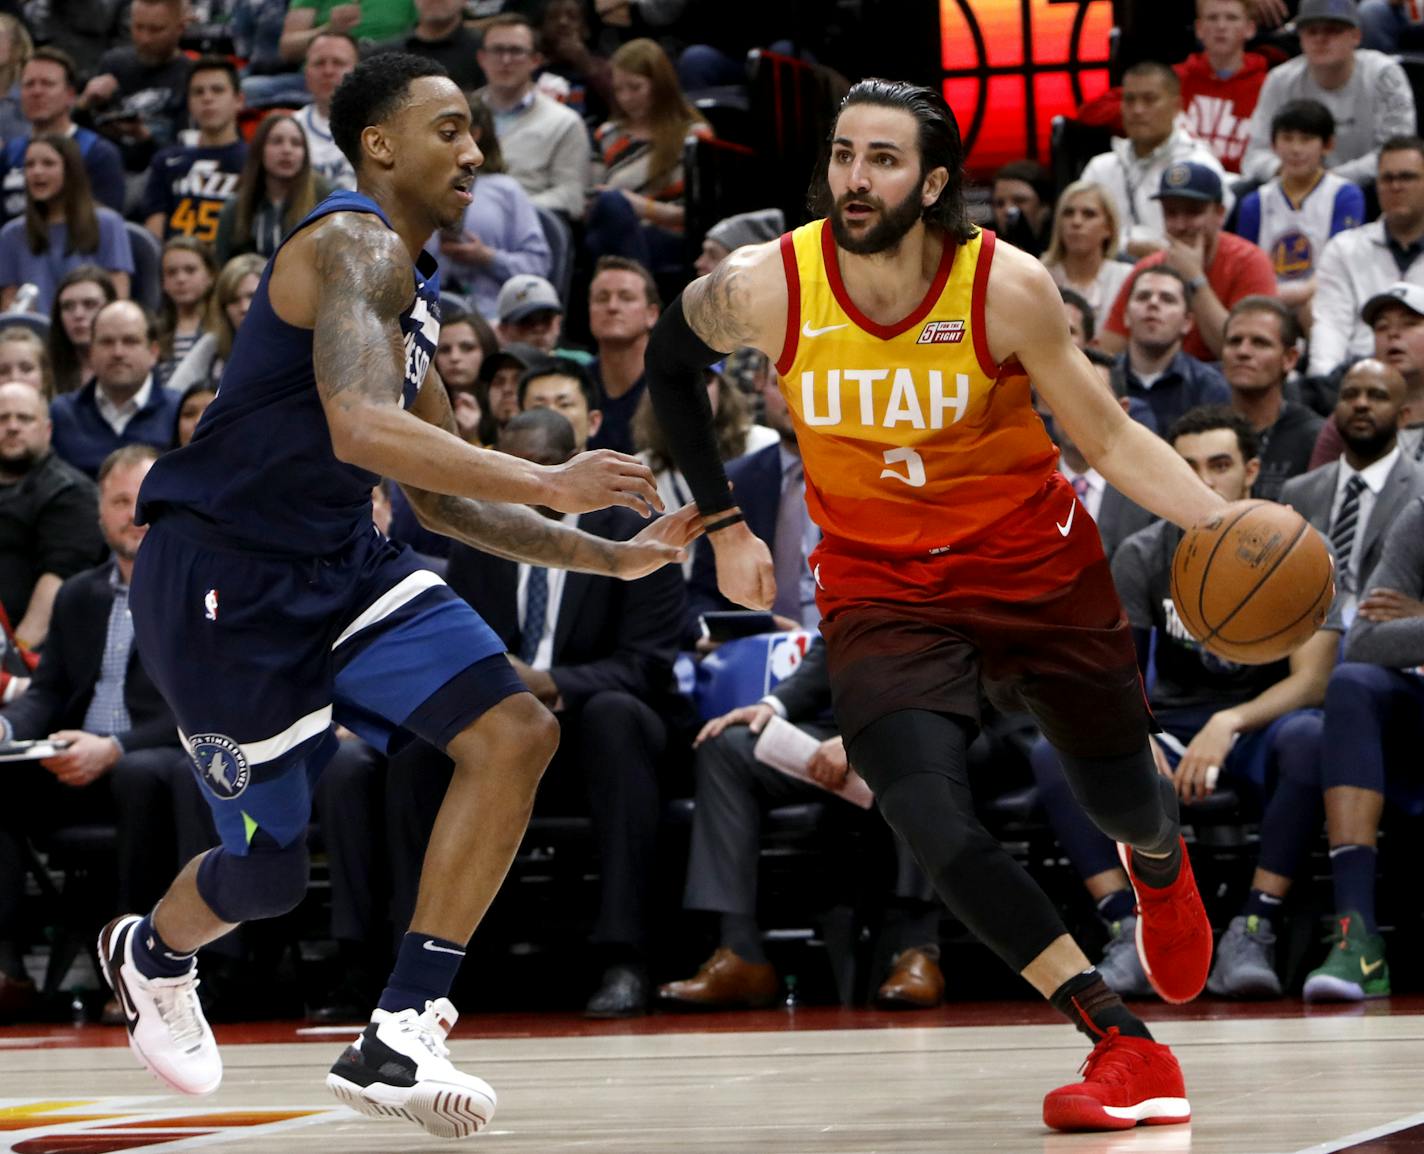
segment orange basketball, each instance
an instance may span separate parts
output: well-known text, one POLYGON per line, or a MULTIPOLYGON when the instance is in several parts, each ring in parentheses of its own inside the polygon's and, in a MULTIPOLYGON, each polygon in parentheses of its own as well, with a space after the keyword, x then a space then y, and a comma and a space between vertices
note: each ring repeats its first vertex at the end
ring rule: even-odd
POLYGON ((1323 625, 1334 597, 1333 559, 1322 536, 1291 508, 1265 500, 1246 500, 1233 503, 1187 531, 1175 552, 1171 578, 1171 594, 1184 627, 1210 652, 1240 664, 1266 664, 1286 657, 1323 625))

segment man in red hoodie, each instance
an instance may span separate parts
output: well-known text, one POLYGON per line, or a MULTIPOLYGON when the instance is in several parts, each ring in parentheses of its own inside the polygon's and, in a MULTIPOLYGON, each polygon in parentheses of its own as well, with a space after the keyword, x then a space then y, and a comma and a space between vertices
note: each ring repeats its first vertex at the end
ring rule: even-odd
MULTIPOLYGON (((1256 27, 1248 0, 1198 0, 1195 32, 1205 49, 1172 66, 1179 78, 1184 116, 1182 123, 1188 132, 1205 143, 1228 172, 1237 173, 1249 138, 1249 123, 1271 62, 1263 55, 1243 51, 1246 44, 1255 34, 1256 27)), ((1114 88, 1080 108, 1078 119, 1081 123, 1105 127, 1122 136, 1121 88, 1114 88)))
POLYGON ((1255 24, 1247 0, 1198 0, 1195 31, 1205 50, 1192 55, 1175 68, 1181 80, 1186 129, 1208 145, 1228 172, 1237 172, 1249 138, 1249 123, 1268 69, 1268 60, 1259 54, 1244 52, 1245 45, 1255 34, 1255 24))

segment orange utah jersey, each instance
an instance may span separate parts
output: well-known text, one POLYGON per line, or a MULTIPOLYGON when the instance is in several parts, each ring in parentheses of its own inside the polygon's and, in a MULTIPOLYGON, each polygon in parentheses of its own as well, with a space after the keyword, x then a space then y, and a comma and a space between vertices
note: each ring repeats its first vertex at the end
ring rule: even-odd
POLYGON ((1039 491, 1056 466, 1058 453, 1031 404, 1029 381, 1017 361, 998 366, 989 355, 983 303, 995 246, 995 234, 985 230, 960 246, 948 241, 928 295, 908 317, 889 327, 866 318, 851 300, 841 280, 831 227, 820 219, 781 237, 781 249, 790 297, 783 355, 776 366, 795 424, 805 469, 809 513, 827 536, 857 549, 904 556, 945 550, 976 538, 1039 491))

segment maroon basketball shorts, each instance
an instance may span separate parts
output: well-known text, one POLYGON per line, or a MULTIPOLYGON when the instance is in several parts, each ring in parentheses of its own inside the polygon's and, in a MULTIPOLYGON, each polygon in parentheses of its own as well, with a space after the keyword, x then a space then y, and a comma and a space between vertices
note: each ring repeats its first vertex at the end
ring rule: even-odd
POLYGON ((1129 627, 1114 587, 1096 527, 1063 479, 1055 473, 1036 497, 968 543, 937 554, 909 557, 876 556, 828 537, 812 555, 836 715, 848 745, 869 724, 894 712, 914 709, 959 715, 978 724, 984 699, 1004 712, 1030 711, 1054 747, 1074 757, 1118 757, 1140 750, 1154 725, 1146 701, 1129 627))

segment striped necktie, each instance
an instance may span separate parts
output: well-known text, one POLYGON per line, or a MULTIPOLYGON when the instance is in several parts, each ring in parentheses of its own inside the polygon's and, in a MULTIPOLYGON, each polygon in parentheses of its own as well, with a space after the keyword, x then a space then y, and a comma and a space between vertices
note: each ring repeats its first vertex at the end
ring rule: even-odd
POLYGON ((1346 589, 1352 589, 1350 574, 1352 557, 1359 515, 1360 494, 1365 487, 1364 479, 1357 473, 1347 481, 1344 498, 1330 530, 1330 539, 1336 555, 1337 570, 1346 589))

